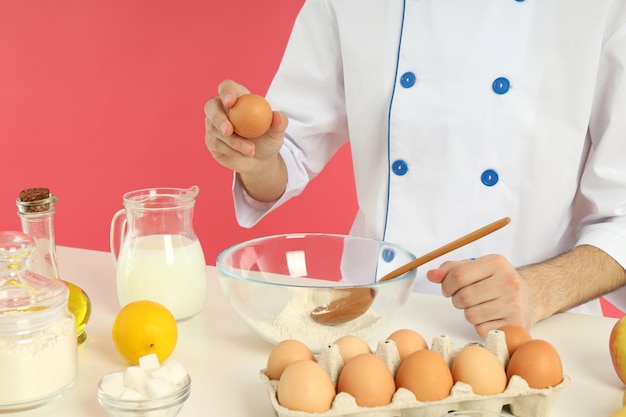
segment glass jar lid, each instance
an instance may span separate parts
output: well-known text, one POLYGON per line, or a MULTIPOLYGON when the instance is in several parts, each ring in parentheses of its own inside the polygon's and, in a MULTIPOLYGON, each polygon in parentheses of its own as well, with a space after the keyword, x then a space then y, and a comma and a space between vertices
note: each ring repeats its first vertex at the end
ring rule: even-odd
POLYGON ((62 281, 43 277, 30 271, 26 267, 26 260, 34 250, 34 243, 30 237, 22 232, 12 231, 0 231, 0 315, 10 312, 34 312, 51 308, 55 309, 68 303, 69 289, 62 281))

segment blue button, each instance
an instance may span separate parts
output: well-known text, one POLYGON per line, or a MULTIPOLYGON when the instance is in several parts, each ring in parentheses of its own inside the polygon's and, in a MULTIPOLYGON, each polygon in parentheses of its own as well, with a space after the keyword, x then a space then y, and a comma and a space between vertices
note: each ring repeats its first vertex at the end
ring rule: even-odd
POLYGON ((483 172, 481 176, 481 180, 484 185, 489 187, 493 186, 497 183, 499 179, 499 175, 498 174, 495 170, 491 169, 488 169, 483 172))
POLYGON ((416 77, 414 73, 412 72, 405 72, 401 77, 400 81, 401 85, 405 88, 409 88, 413 86, 414 85, 416 81, 416 77))
POLYGON ((404 175, 408 172, 408 167, 407 163, 403 160, 395 160, 392 165, 392 169, 395 174, 399 176, 403 176, 404 175))
POLYGON ((503 77, 498 77, 500 78, 495 79, 492 85, 492 87, 493 91, 497 94, 504 94, 508 92, 510 88, 510 82, 507 78, 503 77))
POLYGON ((517 2, 523 2, 526 0, 514 0, 517 2))
POLYGON ((383 248, 382 256, 383 260, 388 263, 392 261, 395 257, 395 252, 394 250, 389 248, 385 248, 384 250, 383 248))

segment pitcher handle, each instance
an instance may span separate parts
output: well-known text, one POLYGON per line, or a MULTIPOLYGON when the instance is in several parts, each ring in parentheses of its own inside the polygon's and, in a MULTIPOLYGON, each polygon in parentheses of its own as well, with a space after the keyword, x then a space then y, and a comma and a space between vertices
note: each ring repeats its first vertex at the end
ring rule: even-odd
POLYGON ((115 266, 117 263, 117 261, 123 240, 126 233, 127 219, 125 215, 125 209, 121 209, 117 212, 116 212, 112 219, 110 229, 110 249, 113 259, 115 266), (119 217, 124 214, 123 218, 119 217))

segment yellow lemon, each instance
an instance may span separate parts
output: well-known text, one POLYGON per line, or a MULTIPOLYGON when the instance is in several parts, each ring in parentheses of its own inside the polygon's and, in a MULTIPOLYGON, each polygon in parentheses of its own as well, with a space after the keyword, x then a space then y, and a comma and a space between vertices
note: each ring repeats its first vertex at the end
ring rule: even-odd
POLYGON ((178 336, 177 322, 171 312, 165 307, 159 303, 147 300, 141 300, 129 303, 122 308, 117 315, 112 328, 112 337, 116 348, 121 356, 134 365, 138 365, 140 357, 153 353, 157 355, 161 364, 170 356, 176 347, 178 336))

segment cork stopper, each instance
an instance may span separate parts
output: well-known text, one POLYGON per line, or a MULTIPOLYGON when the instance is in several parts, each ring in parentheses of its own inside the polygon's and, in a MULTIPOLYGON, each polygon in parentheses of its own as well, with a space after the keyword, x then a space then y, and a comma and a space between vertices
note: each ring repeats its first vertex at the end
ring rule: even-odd
POLYGON ((55 196, 51 194, 49 188, 38 187, 40 188, 30 188, 22 190, 19 194, 17 201, 17 205, 20 213, 42 213, 50 210, 52 205, 56 200, 55 196))

